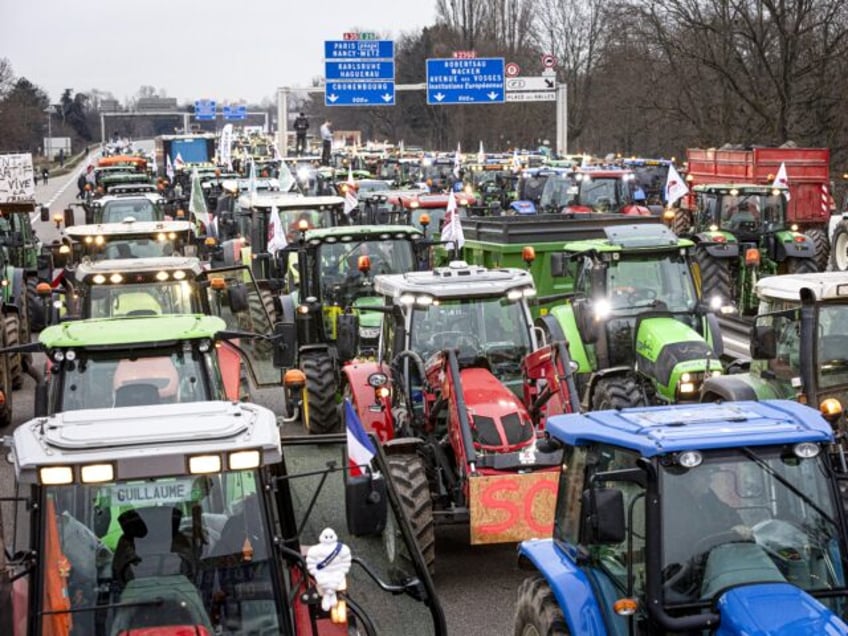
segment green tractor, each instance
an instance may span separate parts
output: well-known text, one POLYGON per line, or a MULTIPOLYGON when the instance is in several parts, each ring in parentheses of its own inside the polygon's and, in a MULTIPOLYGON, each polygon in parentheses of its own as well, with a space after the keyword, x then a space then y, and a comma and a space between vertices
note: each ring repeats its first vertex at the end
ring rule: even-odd
POLYGON ((41 221, 45 222, 49 221, 49 209, 42 205, 37 211, 34 202, 0 202, 0 246, 5 252, 6 279, 9 281, 11 289, 3 289, 4 302, 15 301, 23 330, 21 340, 28 341, 30 331, 39 331, 45 324, 37 289, 39 282, 51 282, 53 264, 49 250, 44 249, 33 228, 32 223, 35 216, 39 216, 41 221), (14 276, 9 275, 9 267, 16 269, 14 276))
POLYGON ((723 345, 716 317, 699 299, 687 257, 691 242, 677 237, 661 224, 606 227, 606 238, 564 243, 561 252, 552 257, 552 277, 571 283, 573 289, 566 299, 536 322, 555 339, 568 341, 572 360, 577 363, 576 380, 584 409, 597 410, 630 406, 698 401, 704 380, 722 373, 723 345))
POLYGON ((759 312, 755 319, 750 338, 751 363, 747 372, 712 378, 705 382, 702 393, 702 401, 767 399, 776 398, 795 399, 835 414, 843 411, 848 403, 848 280, 842 272, 772 276, 759 280, 755 289, 759 302, 759 312))
MULTIPOLYGON (((223 352, 231 351, 253 371, 258 368, 280 366, 290 362, 292 347, 287 345, 284 336, 270 338, 245 331, 227 329, 226 321, 216 316, 183 314, 78 320, 48 327, 40 333, 39 342, 17 347, 22 351, 42 351, 47 358, 45 379, 37 383, 35 395, 35 418, 69 411, 126 406, 143 406, 215 400, 239 401, 231 393, 224 376, 227 359, 223 352), (244 345, 254 339, 269 341, 271 346, 246 349, 244 345)), ((254 373, 254 381, 259 383, 259 376, 270 377, 272 373, 254 373)), ((279 385, 279 370, 274 381, 264 386, 279 385)))
POLYGON ((763 186, 726 184, 722 185, 701 185, 693 188, 697 208, 691 233, 686 235, 694 241, 693 257, 697 267, 701 295, 712 303, 736 307, 740 315, 749 316, 757 313, 758 299, 753 289, 760 278, 776 274, 808 273, 817 271, 815 242, 786 223, 786 188, 763 186))
POLYGON ((351 226, 301 231, 297 241, 278 254, 279 270, 286 266, 286 293, 280 297, 282 324, 296 324, 298 363, 305 376, 302 398, 305 427, 312 433, 331 433, 341 426, 336 401, 341 365, 354 357, 370 357, 376 354, 382 321, 382 313, 368 309, 383 306, 382 298, 374 291, 374 276, 378 274, 398 274, 416 270, 427 260, 425 253, 429 245, 422 232, 411 226, 397 225, 351 226))

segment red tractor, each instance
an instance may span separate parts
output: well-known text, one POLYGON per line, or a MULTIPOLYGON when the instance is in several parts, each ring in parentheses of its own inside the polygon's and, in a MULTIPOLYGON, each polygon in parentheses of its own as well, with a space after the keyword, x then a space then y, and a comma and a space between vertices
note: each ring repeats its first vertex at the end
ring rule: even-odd
POLYGON ((391 474, 416 533, 420 549, 431 570, 435 560, 434 525, 438 523, 469 523, 471 544, 513 542, 540 534, 551 527, 561 454, 548 446, 542 432, 546 416, 578 410, 569 356, 565 343, 549 343, 539 348, 528 302, 536 293, 529 271, 507 268, 489 270, 457 261, 432 271, 375 277, 375 289, 386 301, 378 355, 375 361, 357 362, 344 367, 344 389, 364 426, 378 434, 388 458, 391 474))

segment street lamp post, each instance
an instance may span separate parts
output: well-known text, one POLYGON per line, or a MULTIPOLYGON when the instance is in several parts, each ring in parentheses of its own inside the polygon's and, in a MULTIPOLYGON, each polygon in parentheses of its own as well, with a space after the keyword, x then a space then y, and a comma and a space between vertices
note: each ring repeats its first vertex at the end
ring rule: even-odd
POLYGON ((48 160, 51 159, 52 143, 52 106, 43 111, 47 114, 48 132, 48 136, 45 144, 44 153, 48 160))

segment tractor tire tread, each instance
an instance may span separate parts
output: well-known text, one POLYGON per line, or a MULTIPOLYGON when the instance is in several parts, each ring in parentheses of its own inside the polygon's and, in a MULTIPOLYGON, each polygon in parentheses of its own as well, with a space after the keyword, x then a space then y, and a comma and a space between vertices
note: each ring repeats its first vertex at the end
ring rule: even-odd
POLYGON ((332 357, 326 352, 313 353, 302 354, 300 361, 302 370, 306 377, 306 386, 309 414, 308 421, 303 422, 310 434, 326 434, 338 432, 341 427, 339 413, 336 404, 336 375, 332 357))
POLYGON ((544 636, 568 636, 570 632, 562 610, 559 605, 547 581, 541 575, 523 580, 518 590, 514 626, 514 636, 524 636, 529 633, 544 636))
POLYGON ((430 489, 424 464, 419 456, 411 454, 389 455, 387 459, 389 473, 399 497, 401 505, 410 523, 418 546, 431 575, 435 572, 435 530, 430 489))

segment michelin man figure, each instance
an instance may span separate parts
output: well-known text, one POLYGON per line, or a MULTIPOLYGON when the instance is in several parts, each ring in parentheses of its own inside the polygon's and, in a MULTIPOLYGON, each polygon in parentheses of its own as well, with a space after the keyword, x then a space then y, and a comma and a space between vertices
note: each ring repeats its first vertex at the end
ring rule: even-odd
POLYGON ((322 609, 329 612, 336 604, 337 600, 336 591, 345 588, 345 580, 351 566, 351 552, 348 546, 339 541, 337 535, 333 529, 328 527, 321 532, 318 544, 312 546, 307 550, 306 557, 307 568, 309 572, 315 579, 317 589, 322 598, 322 609))

